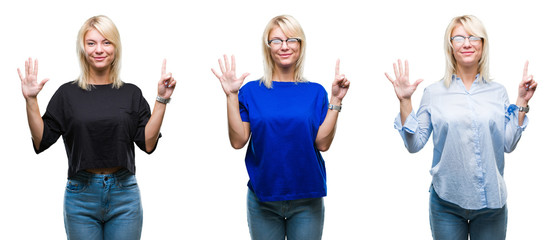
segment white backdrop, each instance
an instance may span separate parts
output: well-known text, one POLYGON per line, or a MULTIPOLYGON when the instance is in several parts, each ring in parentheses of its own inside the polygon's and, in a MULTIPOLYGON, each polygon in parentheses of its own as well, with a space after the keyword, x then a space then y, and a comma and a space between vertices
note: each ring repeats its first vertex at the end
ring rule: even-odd
POLYGON ((2 154, 0 158, 0 239, 65 239, 62 209, 67 170, 67 160, 62 139, 40 156, 33 153, 17 71, 29 56, 40 60, 39 78, 51 78, 39 96, 39 105, 43 113, 51 96, 60 85, 77 78, 79 71, 75 50, 77 32, 84 21, 93 15, 106 14, 117 24, 123 41, 123 80, 138 85, 153 106, 162 59, 167 58, 167 68, 178 81, 177 88, 168 107, 158 148, 151 156, 137 150, 137 176, 142 194, 144 213, 143 239, 249 239, 245 208, 248 176, 244 164, 245 150, 233 150, 228 142, 225 95, 209 68, 218 68, 217 59, 224 54, 235 54, 239 73, 250 72, 247 82, 262 76, 261 34, 266 24, 275 15, 289 14, 298 19, 306 32, 307 53, 305 77, 324 86, 329 92, 333 78, 335 59, 341 58, 341 69, 352 83, 339 118, 337 134, 330 150, 323 155, 327 165, 328 185, 324 239, 431 239, 428 218, 428 189, 431 179, 428 172, 432 158, 432 143, 416 154, 408 154, 392 124, 399 107, 391 85, 384 76, 385 71, 392 73, 392 63, 398 58, 410 60, 412 80, 425 79, 413 97, 414 107, 418 108, 423 88, 440 79, 444 72, 443 33, 452 16, 473 13, 485 23, 491 42, 491 75, 506 87, 510 98, 514 103, 525 60, 530 60, 529 71, 540 84, 531 102, 530 123, 514 153, 506 154, 505 175, 509 193, 508 205, 509 211, 508 239, 545 239, 552 236, 555 215, 552 170, 555 164, 548 148, 554 145, 550 135, 554 100, 548 96, 554 89, 552 70, 554 63, 552 8, 542 1, 411 1, 407 0, 371 2, 355 1, 232 1, 218 0, 196 1, 93 1, 3 1, 0 11, 1 38, 0 78, 5 84, 0 90, 0 98, 4 104, 0 125, 2 154))

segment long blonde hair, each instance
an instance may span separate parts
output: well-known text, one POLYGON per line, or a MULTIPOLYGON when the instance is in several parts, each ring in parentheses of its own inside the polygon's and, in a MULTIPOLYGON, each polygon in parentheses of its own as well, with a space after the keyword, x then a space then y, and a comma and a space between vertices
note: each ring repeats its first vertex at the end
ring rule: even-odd
POLYGON ((287 37, 292 37, 301 39, 299 48, 300 54, 299 58, 296 63, 294 73, 295 82, 301 82, 305 81, 303 78, 304 63, 306 44, 306 40, 304 32, 297 20, 291 16, 287 15, 281 15, 275 17, 269 21, 263 33, 262 40, 262 44, 264 59, 264 75, 260 81, 268 88, 272 88, 272 77, 275 69, 275 63, 271 56, 271 50, 268 44, 270 31, 277 26, 284 32, 287 37))
POLYGON ((464 28, 466 32, 474 36, 482 38, 482 56, 478 63, 478 78, 487 81, 491 81, 489 74, 489 40, 483 23, 476 17, 472 15, 462 15, 464 16, 459 16, 452 19, 445 32, 445 39, 444 46, 446 63, 445 74, 443 79, 446 87, 450 86, 453 74, 456 74, 457 63, 453 54, 453 46, 451 42, 451 35, 454 28, 459 24, 464 28))
POLYGON ((98 15, 90 18, 84 23, 78 33, 76 48, 81 70, 80 77, 75 81, 81 89, 90 90, 90 66, 87 60, 87 55, 85 51, 85 46, 84 39, 86 34, 91 30, 95 29, 110 42, 114 47, 114 59, 111 65, 110 72, 110 79, 113 88, 120 88, 124 83, 120 80, 119 75, 121 67, 121 42, 118 30, 113 22, 107 17, 103 15, 98 15))

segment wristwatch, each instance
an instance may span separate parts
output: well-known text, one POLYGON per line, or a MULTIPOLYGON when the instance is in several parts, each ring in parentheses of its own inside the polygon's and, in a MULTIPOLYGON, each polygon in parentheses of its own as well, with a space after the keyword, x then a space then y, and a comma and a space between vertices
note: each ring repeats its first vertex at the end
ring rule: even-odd
POLYGON ((521 112, 528 113, 530 108, 528 104, 526 107, 518 106, 519 112, 521 112))
POLYGON ((171 98, 166 99, 159 96, 157 96, 156 98, 156 102, 157 101, 161 103, 166 104, 170 102, 171 98))
POLYGON ((329 104, 329 105, 328 109, 333 110, 338 110, 336 111, 341 112, 342 106, 343 105, 336 106, 338 105, 329 104))

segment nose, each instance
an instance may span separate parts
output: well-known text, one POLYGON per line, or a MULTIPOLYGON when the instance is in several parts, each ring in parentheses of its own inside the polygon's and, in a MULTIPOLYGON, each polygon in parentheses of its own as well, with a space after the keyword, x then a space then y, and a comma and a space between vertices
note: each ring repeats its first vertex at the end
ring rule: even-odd
POLYGON ((288 50, 289 48, 288 43, 287 45, 287 41, 283 41, 280 48, 282 50, 288 50))
POLYGON ((95 48, 95 53, 100 54, 102 54, 104 51, 102 44, 97 44, 95 48))
POLYGON ((470 38, 465 38, 463 43, 463 47, 468 48, 466 47, 471 47, 472 45, 470 42, 470 38))

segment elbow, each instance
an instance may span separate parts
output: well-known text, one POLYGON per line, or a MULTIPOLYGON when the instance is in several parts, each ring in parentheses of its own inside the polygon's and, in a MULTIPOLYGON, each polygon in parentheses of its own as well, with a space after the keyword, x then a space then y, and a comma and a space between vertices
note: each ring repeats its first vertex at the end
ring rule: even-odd
POLYGON ((408 152, 412 154, 416 153, 419 151, 415 149, 408 149, 408 152))
POLYGON ((321 152, 325 152, 328 151, 331 145, 332 144, 316 144, 316 149, 321 152))
POLYGON ((239 150, 237 149, 242 149, 245 145, 247 141, 246 140, 244 141, 232 141, 231 139, 230 143, 232 147, 233 148, 239 150))
POLYGON ((318 147, 317 149, 321 152, 327 152, 325 151, 329 150, 329 146, 325 146, 327 147, 318 147))

